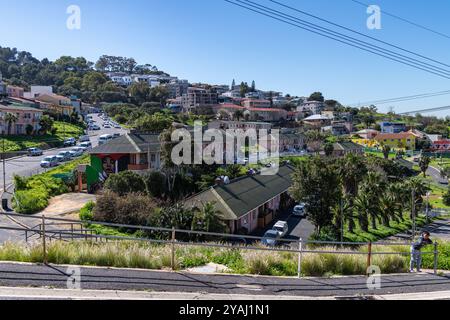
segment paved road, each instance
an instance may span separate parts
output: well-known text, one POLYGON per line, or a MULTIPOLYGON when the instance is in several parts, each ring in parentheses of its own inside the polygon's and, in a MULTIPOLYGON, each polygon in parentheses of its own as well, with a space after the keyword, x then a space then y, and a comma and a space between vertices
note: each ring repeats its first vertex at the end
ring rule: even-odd
POLYGON ((427 170, 426 174, 432 178, 436 183, 443 185, 448 185, 448 179, 443 178, 441 175, 440 170, 439 170, 436 168, 430 166, 427 170))
MULTIPOLYGON (((450 275, 441 276, 426 274, 384 275, 381 280, 381 290, 371 290, 367 288, 367 278, 363 276, 328 278, 306 278, 302 279, 292 278, 265 277, 192 274, 181 272, 166 272, 83 267, 81 271, 81 288, 93 290, 125 290, 167 292, 202 292, 220 294, 240 294, 286 296, 309 296, 313 297, 328 296, 348 296, 399 293, 424 292, 444 291, 450 289, 450 275)), ((13 287, 44 287, 67 288, 68 272, 67 267, 54 265, 50 266, 40 265, 1 263, 0 268, 0 286, 13 287)))
MULTIPOLYGON (((67 148, 61 148, 53 150, 45 151, 43 156, 35 157, 31 157, 25 156, 11 159, 6 161, 6 186, 12 183, 14 175, 26 176, 30 176, 47 170, 40 167, 40 163, 45 156, 54 155, 61 151, 69 150, 73 148, 71 147, 67 148)), ((124 134, 128 130, 111 128, 112 129, 105 129, 101 127, 102 129, 98 131, 90 131, 89 133, 91 142, 95 148, 98 144, 98 139, 100 135, 107 134, 118 133, 124 134)), ((98 116, 94 113, 93 118, 97 123, 100 127, 103 122, 98 116)), ((4 167, 0 166, 0 177, 3 177, 3 168, 4 167)))
MULTIPOLYGON (((46 151, 45 151, 43 156, 35 157, 31 157, 25 156, 11 159, 6 161, 6 183, 8 191, 10 191, 8 188, 12 183, 14 175, 25 176, 29 176, 43 172, 47 170, 40 167, 40 162, 45 156, 54 155, 63 150, 69 150, 73 147, 68 148, 62 148, 46 151)), ((124 134, 128 132, 128 130, 111 128, 112 129, 104 129, 102 126, 100 131, 89 131, 90 140, 94 147, 98 145, 98 140, 100 135, 117 133, 124 134)), ((24 236, 23 232, 14 231, 0 230, 0 243, 8 241, 15 242, 24 240, 24 236)), ((17 227, 18 225, 10 219, 0 214, 0 226, 17 227)), ((26 225, 31 226, 35 225, 34 221, 30 221, 29 219, 17 219, 26 225)), ((97 114, 92 115, 94 122, 95 120, 100 127, 104 121, 99 118, 97 114)), ((3 168, 0 164, 0 178, 3 174, 3 168)), ((10 198, 6 193, 4 198, 10 198)), ((4 188, 0 188, 1 192, 4 188)))

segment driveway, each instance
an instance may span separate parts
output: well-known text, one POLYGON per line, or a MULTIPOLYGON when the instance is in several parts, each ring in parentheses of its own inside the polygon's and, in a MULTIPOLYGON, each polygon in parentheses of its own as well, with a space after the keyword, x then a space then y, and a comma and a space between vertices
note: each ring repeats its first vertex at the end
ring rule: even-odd
POLYGON ((262 237, 266 231, 271 229, 277 221, 284 221, 288 222, 289 230, 287 234, 283 239, 292 240, 297 240, 301 239, 306 240, 312 235, 314 231, 314 227, 312 223, 306 219, 303 219, 292 215, 292 208, 284 211, 277 217, 265 228, 256 230, 252 235, 262 237))

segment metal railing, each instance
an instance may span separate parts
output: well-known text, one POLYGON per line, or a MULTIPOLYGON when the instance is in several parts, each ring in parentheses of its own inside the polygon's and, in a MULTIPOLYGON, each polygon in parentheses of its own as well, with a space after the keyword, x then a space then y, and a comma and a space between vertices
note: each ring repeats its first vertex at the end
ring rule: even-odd
MULTIPOLYGON (((282 252, 298 254, 298 276, 301 276, 302 255, 307 253, 312 254, 360 255, 367 256, 367 268, 371 267, 373 257, 377 255, 410 255, 409 251, 397 252, 373 250, 377 246, 404 246, 411 247, 411 242, 391 242, 387 241, 371 242, 351 242, 317 241, 298 239, 277 239, 278 246, 257 246, 266 238, 257 236, 228 234, 171 228, 166 228, 120 224, 94 221, 81 221, 62 218, 39 216, 31 216, 12 213, 2 213, 2 215, 16 219, 22 219, 34 221, 38 220, 41 222, 31 227, 27 227, 22 221, 18 227, 6 226, 0 226, 0 230, 6 230, 24 232, 26 242, 35 239, 42 242, 44 263, 47 263, 47 241, 85 241, 106 242, 110 240, 119 241, 137 241, 155 244, 171 244, 171 267, 175 270, 175 246, 199 246, 203 247, 248 250, 282 252), (146 232, 148 236, 131 236, 98 234, 88 226, 95 226, 95 225, 120 229, 146 232), (243 244, 233 245, 233 240, 245 240, 243 244), (324 245, 328 248, 324 250, 317 250, 316 248, 324 245), (353 250, 344 250, 350 248, 368 249, 359 251, 353 250), (212 238, 217 237, 216 243, 212 238), (329 250, 330 246, 336 250, 329 250), (190 237, 195 236, 193 241, 190 237), (183 239, 179 235, 184 235, 183 239), (198 240, 203 237, 203 241, 198 240)), ((437 274, 439 252, 437 241, 433 245, 433 251, 422 252, 423 255, 434 255, 434 273, 437 274)))

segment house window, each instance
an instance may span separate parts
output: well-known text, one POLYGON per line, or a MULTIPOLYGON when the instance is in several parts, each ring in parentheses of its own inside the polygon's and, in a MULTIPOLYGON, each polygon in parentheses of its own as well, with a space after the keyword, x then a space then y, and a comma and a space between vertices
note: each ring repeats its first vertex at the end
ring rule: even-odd
POLYGON ((151 154, 151 162, 155 162, 156 161, 156 157, 155 154, 151 154))

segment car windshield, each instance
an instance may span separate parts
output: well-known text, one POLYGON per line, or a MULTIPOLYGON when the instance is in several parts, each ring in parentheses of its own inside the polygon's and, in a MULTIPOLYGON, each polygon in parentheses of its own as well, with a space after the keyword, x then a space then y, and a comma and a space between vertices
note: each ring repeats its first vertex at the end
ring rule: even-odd
POLYGON ((284 230, 283 227, 279 226, 274 226, 274 228, 273 229, 277 231, 281 231, 282 232, 284 230))
POLYGON ((42 160, 45 161, 49 162, 53 160, 53 157, 46 157, 42 160))
POLYGON ((264 238, 276 238, 278 235, 276 233, 272 232, 267 232, 264 236, 264 238))

